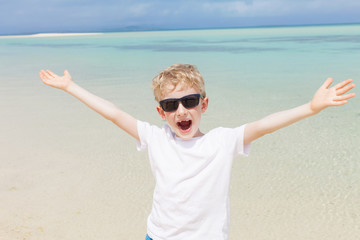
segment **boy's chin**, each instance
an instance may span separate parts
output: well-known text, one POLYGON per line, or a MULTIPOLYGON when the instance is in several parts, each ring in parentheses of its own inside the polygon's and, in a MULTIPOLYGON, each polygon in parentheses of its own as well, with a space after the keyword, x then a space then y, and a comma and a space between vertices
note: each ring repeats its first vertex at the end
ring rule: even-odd
POLYGON ((187 135, 183 136, 185 135, 176 134, 177 137, 183 140, 189 140, 193 138, 195 136, 189 135, 190 136, 187 135))
POLYGON ((195 134, 191 133, 191 131, 187 133, 184 133, 180 131, 177 131, 176 134, 177 137, 182 139, 184 140, 188 140, 194 137, 195 134))

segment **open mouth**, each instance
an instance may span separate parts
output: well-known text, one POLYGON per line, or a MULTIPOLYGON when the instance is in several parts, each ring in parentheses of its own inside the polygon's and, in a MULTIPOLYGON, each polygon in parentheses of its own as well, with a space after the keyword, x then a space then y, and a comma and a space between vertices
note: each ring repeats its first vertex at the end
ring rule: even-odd
POLYGON ((177 126, 183 131, 186 131, 190 129, 191 127, 192 121, 190 120, 185 120, 183 121, 177 122, 177 126))

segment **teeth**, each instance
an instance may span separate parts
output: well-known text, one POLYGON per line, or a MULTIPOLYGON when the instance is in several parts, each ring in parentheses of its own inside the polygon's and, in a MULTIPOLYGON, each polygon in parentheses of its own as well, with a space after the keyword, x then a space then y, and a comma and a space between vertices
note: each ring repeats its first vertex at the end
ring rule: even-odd
POLYGON ((192 120, 183 120, 181 121, 180 121, 176 124, 186 124, 190 122, 192 120))

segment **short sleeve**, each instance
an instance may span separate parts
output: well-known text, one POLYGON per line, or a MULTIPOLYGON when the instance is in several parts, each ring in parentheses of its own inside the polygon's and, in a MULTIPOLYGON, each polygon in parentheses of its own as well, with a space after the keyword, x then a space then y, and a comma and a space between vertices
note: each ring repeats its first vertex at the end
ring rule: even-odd
POLYGON ((234 129, 234 135, 235 145, 234 154, 237 155, 248 156, 250 152, 250 148, 251 144, 250 143, 245 145, 244 142, 244 136, 246 124, 244 125, 243 125, 234 129))
POLYGON ((149 123, 143 122, 138 120, 137 123, 137 127, 139 138, 141 140, 137 140, 136 143, 138 152, 139 151, 143 151, 147 149, 150 135, 151 135, 151 127, 149 123))

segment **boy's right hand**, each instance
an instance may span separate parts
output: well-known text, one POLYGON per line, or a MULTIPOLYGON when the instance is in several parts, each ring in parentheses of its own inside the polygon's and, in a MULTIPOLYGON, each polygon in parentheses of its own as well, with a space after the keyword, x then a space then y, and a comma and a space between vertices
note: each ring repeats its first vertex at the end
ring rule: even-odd
POLYGON ((41 70, 39 74, 41 79, 45 84, 50 86, 53 87, 64 90, 66 91, 69 86, 72 82, 72 78, 70 74, 66 69, 64 72, 64 76, 59 76, 49 70, 41 70))

